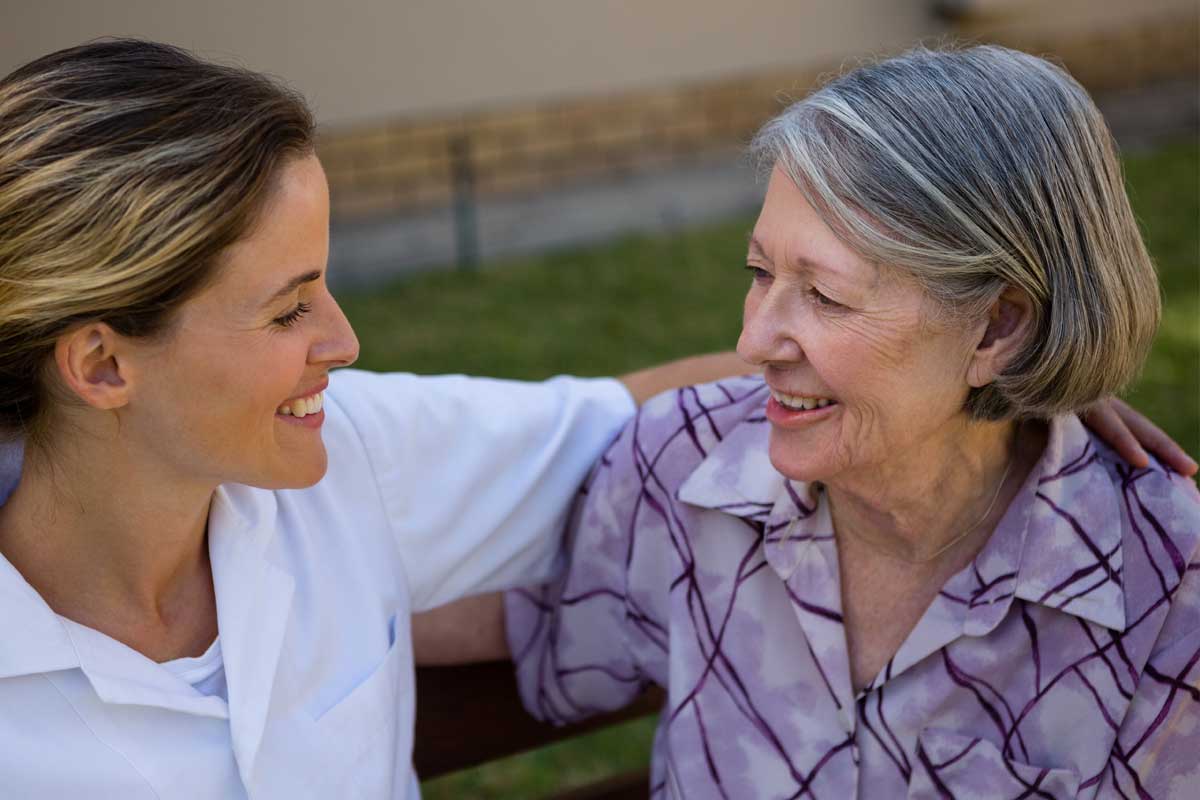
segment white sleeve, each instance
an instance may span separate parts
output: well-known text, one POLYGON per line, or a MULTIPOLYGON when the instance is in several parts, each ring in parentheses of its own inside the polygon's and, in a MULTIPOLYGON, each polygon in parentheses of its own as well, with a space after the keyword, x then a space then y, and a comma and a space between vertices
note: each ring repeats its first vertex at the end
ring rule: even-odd
POLYGON ((635 412, 635 404, 619 380, 560 377, 537 383, 454 376, 425 377, 340 370, 332 374, 326 402, 332 413, 345 413, 363 443, 408 574, 415 612, 470 594, 543 582, 554 575, 563 525, 570 501, 591 467, 635 412))

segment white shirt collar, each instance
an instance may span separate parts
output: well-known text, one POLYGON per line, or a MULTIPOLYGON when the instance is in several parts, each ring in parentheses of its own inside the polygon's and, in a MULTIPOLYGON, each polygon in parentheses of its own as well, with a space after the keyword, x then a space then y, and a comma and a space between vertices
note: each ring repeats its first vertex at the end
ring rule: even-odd
MULTIPOLYGON (((86 635, 72 635, 63 621, 4 556, 0 555, 0 669, 0 678, 80 668, 104 702, 161 706, 180 711, 215 716, 229 715, 239 767, 248 782, 263 731, 294 589, 294 577, 270 561, 268 550, 276 532, 277 501, 273 492, 237 485, 217 487, 209 514, 209 546, 229 693, 228 713, 221 699, 177 692, 176 679, 148 659, 137 669, 132 658, 114 666, 88 644, 86 635)), ((6 500, 19 481, 24 452, 20 442, 0 444, 0 497, 6 500)))

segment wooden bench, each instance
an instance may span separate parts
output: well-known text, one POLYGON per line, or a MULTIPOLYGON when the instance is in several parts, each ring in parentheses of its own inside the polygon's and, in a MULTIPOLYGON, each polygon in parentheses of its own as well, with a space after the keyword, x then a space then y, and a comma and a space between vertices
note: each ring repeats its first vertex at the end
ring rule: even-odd
MULTIPOLYGON (((657 687, 645 693, 632 705, 621 711, 592 718, 580 724, 558 727, 537 721, 525 712, 518 696, 512 665, 508 661, 449 667, 425 667, 417 669, 417 705, 414 762, 419 778, 426 780, 656 712, 662 707, 664 695, 657 687)), ((644 800, 648 797, 649 769, 641 769, 555 795, 555 800, 644 800)))

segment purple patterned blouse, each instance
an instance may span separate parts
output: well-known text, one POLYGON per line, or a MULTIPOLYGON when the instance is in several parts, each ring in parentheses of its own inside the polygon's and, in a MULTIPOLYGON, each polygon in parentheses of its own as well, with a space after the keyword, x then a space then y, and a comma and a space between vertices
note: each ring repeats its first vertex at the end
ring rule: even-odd
POLYGON ((969 566, 948 581, 889 663, 863 692, 853 692, 842 623, 837 551, 826 500, 817 488, 785 479, 771 467, 767 453, 766 390, 760 378, 749 378, 681 389, 648 403, 598 465, 576 504, 569 533, 570 566, 559 582, 538 590, 512 592, 507 599, 510 638, 525 706, 538 717, 562 722, 622 706, 652 682, 669 692, 654 745, 651 784, 653 798, 1076 798, 1200 798, 1200 499, 1194 485, 1157 467, 1132 470, 1092 437, 1074 416, 1053 421, 1045 452, 988 542, 969 566))

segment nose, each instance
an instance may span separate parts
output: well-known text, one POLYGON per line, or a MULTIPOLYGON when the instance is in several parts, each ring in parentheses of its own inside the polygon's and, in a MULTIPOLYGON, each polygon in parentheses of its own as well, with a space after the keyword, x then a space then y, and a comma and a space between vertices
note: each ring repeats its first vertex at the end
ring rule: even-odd
POLYGON ((759 366, 770 363, 789 363, 801 360, 804 354, 798 335, 799 310, 790 307, 782 293, 769 290, 759 293, 752 288, 745 301, 742 331, 737 344, 737 353, 745 361, 759 366))
POLYGON ((358 359, 359 351, 359 342, 348 320, 331 294, 326 290, 323 307, 320 332, 311 345, 309 356, 310 362, 321 364, 329 368, 348 366, 358 359))

